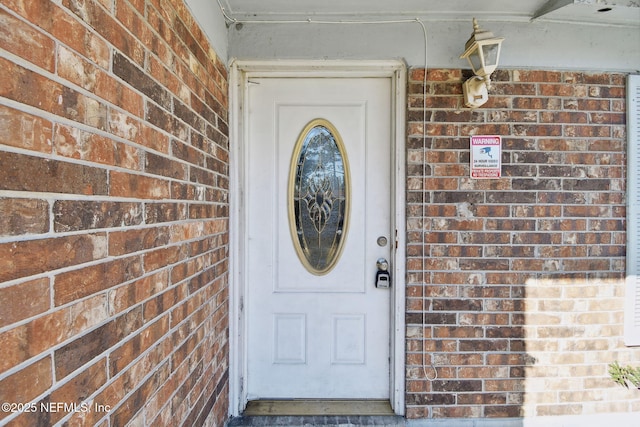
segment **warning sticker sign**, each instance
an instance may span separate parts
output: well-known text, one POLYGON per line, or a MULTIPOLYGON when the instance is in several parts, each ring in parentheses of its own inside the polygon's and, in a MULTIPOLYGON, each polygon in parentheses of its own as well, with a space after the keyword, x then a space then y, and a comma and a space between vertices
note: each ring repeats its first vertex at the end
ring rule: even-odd
POLYGON ((481 135, 479 136, 471 136, 470 141, 471 154, 470 158, 471 166, 471 177, 479 179, 501 178, 501 136, 493 135, 481 135))

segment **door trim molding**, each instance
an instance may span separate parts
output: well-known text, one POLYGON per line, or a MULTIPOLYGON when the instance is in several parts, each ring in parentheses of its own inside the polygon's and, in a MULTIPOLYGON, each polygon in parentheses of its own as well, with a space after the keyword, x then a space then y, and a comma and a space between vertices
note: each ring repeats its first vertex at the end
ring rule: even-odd
POLYGON ((405 409, 405 303, 406 251, 405 179, 406 65, 400 60, 377 61, 353 61, 349 60, 325 61, 250 61, 232 60, 230 65, 229 110, 229 134, 230 180, 229 187, 230 219, 229 330, 229 416, 241 415, 248 401, 246 381, 247 365, 247 312, 244 308, 244 301, 247 290, 245 275, 246 267, 246 191, 247 173, 246 166, 247 88, 252 77, 378 77, 391 79, 393 91, 392 101, 392 135, 393 169, 391 186, 392 198, 391 216, 396 232, 392 261, 394 282, 392 288, 390 322, 390 402, 396 415, 404 415, 405 409))

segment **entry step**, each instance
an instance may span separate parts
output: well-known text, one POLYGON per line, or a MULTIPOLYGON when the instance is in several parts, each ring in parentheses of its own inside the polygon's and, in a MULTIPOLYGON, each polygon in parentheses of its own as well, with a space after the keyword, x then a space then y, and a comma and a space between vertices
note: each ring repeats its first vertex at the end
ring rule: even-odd
POLYGON ((228 423, 228 427, 254 426, 302 426, 306 427, 329 426, 353 427, 362 426, 387 426, 392 427, 405 426, 405 418, 395 415, 388 400, 334 400, 312 399, 285 399, 283 400, 258 400, 249 402, 242 416, 231 419, 228 423))
POLYGON ((349 427, 372 426, 405 427, 405 418, 393 415, 379 415, 359 416, 355 415, 325 416, 242 416, 233 418, 228 423, 228 427, 242 427, 246 426, 265 427, 270 426, 309 427, 327 427, 332 426, 349 427))

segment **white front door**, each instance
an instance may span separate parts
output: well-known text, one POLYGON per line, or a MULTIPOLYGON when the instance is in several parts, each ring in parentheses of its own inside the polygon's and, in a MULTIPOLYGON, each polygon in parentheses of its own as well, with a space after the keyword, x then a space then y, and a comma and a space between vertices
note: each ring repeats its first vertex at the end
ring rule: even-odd
POLYGON ((392 83, 390 78, 286 78, 265 77, 249 79, 247 97, 246 214, 247 290, 244 303, 247 310, 247 395, 249 399, 270 398, 390 398, 390 345, 391 289, 375 287, 378 258, 391 259, 395 238, 391 220, 392 120, 392 83))

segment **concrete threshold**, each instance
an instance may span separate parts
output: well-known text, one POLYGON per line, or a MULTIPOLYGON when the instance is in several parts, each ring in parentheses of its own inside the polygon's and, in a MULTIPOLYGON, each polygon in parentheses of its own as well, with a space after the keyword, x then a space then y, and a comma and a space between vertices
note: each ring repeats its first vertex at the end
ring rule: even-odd
POLYGON ((339 426, 345 427, 358 426, 383 426, 396 427, 405 425, 405 419, 394 414, 388 401, 382 400, 334 400, 295 399, 291 400, 261 400, 249 402, 245 411, 242 416, 231 419, 228 424, 229 427, 256 426, 339 426))

